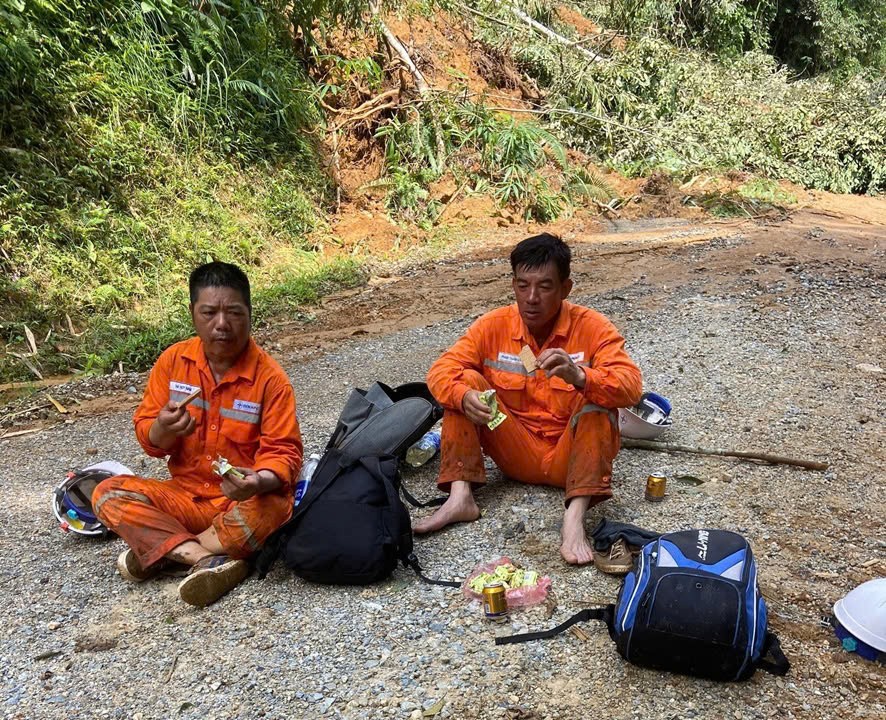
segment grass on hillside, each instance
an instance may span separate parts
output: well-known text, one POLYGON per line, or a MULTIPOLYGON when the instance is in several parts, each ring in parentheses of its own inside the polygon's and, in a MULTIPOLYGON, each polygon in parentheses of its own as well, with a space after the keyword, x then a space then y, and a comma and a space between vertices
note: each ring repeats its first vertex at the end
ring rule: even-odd
POLYGON ((168 0, 130 4, 46 0, 40 3, 0 0, 0 335, 9 351, 0 357, 0 381, 34 377, 28 363, 44 374, 107 370, 122 362, 127 369, 145 369, 165 345, 189 333, 184 286, 190 269, 212 258, 241 264, 254 283, 257 312, 281 311, 315 300, 323 291, 360 281, 361 271, 353 261, 320 264, 310 233, 322 228, 331 193, 312 131, 321 122, 310 79, 298 55, 281 5, 245 0, 231 6, 218 0, 198 4, 168 0), (25 326, 34 334, 40 352, 34 357, 16 357, 28 351, 25 326))
MULTIPOLYGON (((36 365, 46 376, 74 371, 86 373, 102 373, 122 366, 126 370, 147 369, 166 347, 193 334, 188 308, 186 278, 163 289, 163 310, 158 312, 130 311, 84 316, 85 327, 74 323, 69 327, 66 322, 51 322, 51 333, 44 339, 45 325, 32 325, 29 329, 36 335, 37 355, 20 358, 20 354, 29 353, 25 329, 26 323, 17 320, 0 322, 7 341, 19 354, 6 353, 0 357, 0 382, 34 378, 28 364, 36 365)), ((315 303, 324 295, 340 288, 354 287, 365 282, 366 276, 362 266, 356 259, 344 258, 321 264, 315 262, 300 269, 284 271, 277 267, 273 279, 253 286, 253 328, 260 328, 271 318, 295 313, 305 306, 315 303)))

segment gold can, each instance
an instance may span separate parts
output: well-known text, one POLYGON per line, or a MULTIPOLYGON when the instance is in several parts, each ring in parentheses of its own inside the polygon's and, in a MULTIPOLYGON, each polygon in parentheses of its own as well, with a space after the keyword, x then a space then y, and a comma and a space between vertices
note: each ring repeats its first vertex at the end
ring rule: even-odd
POLYGON ((646 482, 645 499, 650 502, 660 502, 664 500, 666 487, 666 475, 655 473, 649 475, 646 482))
POLYGON ((502 618, 507 615, 508 609, 506 595, 506 589, 503 582, 498 581, 485 584, 482 592, 484 612, 485 616, 490 619, 497 619, 502 618))

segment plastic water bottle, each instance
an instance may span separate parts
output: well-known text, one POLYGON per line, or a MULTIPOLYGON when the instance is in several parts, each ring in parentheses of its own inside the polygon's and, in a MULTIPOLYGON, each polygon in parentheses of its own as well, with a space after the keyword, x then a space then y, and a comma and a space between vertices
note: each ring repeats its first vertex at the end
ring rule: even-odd
POLYGON ((307 491, 308 486, 319 463, 321 457, 317 454, 311 454, 306 462, 304 462, 297 482, 295 488, 294 506, 298 506, 307 491))
POLYGON ((439 429, 434 429, 429 431, 418 441, 408 449, 405 457, 407 464, 413 467, 418 467, 424 464, 436 455, 440 448, 441 442, 441 434, 439 429))

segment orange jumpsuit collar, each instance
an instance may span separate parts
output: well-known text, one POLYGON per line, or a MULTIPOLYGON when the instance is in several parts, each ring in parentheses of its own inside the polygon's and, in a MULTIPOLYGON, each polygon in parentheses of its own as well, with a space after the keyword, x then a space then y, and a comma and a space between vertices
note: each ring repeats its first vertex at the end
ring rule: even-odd
POLYGON ((549 344, 555 337, 568 338, 571 329, 572 321, 571 303, 563 300, 554 327, 543 345, 539 347, 523 321, 516 303, 512 304, 511 329, 511 338, 536 347, 539 351, 549 344))
POLYGON ((202 341, 199 337, 194 337, 182 352, 182 357, 195 363, 196 367, 217 385, 239 378, 253 384, 256 377, 259 359, 259 348, 251 336, 243 351, 221 381, 215 383, 214 375, 206 357, 202 341))

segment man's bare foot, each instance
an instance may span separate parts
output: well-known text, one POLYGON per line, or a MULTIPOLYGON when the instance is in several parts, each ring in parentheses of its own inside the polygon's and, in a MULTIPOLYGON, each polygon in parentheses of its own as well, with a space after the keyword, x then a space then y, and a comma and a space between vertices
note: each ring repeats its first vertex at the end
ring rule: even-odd
POLYGON ((584 527, 584 515, 590 504, 590 497, 575 497, 570 502, 564 514, 561 535, 562 542, 560 550, 562 556, 567 563, 577 565, 584 565, 593 562, 594 556, 592 548, 588 540, 584 527))
POLYGON ((473 497, 470 483, 461 481, 452 482, 449 497, 445 503, 430 516, 419 521, 413 529, 416 534, 423 534, 437 531, 448 525, 460 522, 469 522, 477 520, 480 516, 480 511, 473 497))

